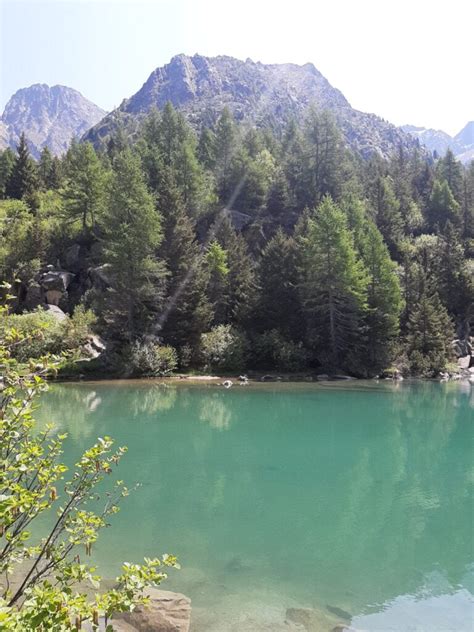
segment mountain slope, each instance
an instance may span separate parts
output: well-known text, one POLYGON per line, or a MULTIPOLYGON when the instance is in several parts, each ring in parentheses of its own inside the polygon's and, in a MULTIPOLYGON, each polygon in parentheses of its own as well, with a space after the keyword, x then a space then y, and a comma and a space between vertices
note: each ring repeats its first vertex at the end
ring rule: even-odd
POLYGON ((470 147, 468 146, 474 145, 474 121, 470 121, 454 138, 459 144, 465 147, 470 147))
POLYGON ((430 151, 432 152, 436 151, 438 155, 443 156, 449 148, 460 161, 466 164, 474 159, 474 121, 470 121, 456 136, 452 137, 448 134, 442 131, 409 125, 402 126, 402 130, 408 133, 414 137, 430 151))
POLYGON ((15 145, 18 141, 20 134, 24 131, 28 139, 32 155, 38 157, 43 147, 47 145, 54 155, 59 155, 64 153, 73 137, 79 138, 92 126, 102 119, 105 114, 103 110, 85 98, 77 91, 71 88, 57 85, 50 87, 45 84, 35 84, 29 87, 18 90, 8 102, 2 115, 1 120, 8 133, 8 144, 15 145))
POLYGON ((120 106, 86 134, 85 138, 97 144, 104 142, 120 122, 132 134, 140 119, 153 107, 162 108, 167 101, 171 101, 176 108, 182 111, 193 126, 208 125, 216 120, 224 106, 228 106, 237 120, 246 120, 255 125, 267 124, 280 127, 293 116, 300 117, 310 105, 332 111, 344 133, 348 144, 360 154, 366 156, 376 153, 386 156, 400 145, 407 147, 417 145, 415 141, 401 130, 372 114, 366 114, 353 109, 340 91, 334 88, 312 64, 269 64, 256 63, 249 59, 244 62, 228 56, 211 57, 178 55, 168 64, 153 71, 141 89, 129 99, 124 100, 120 106))

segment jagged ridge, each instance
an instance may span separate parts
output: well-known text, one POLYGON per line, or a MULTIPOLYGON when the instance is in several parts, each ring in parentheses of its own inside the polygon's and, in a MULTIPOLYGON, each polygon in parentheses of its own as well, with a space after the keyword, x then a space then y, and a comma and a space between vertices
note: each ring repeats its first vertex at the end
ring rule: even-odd
POLYGON ((196 127, 214 122, 224 107, 228 105, 237 120, 246 120, 253 124, 280 127, 292 117, 300 118, 310 105, 333 112, 347 140, 347 144, 360 154, 366 157, 375 153, 386 156, 399 146, 412 147, 417 144, 415 140, 398 128, 372 114, 363 113, 353 109, 340 91, 333 87, 321 73, 311 64, 264 64, 247 59, 245 62, 228 56, 206 57, 200 55, 188 56, 180 54, 174 57, 168 64, 153 71, 141 89, 112 112, 86 134, 85 138, 99 145, 106 140, 120 121, 132 135, 141 117, 153 107, 162 108, 168 100, 186 115, 187 119, 196 127))

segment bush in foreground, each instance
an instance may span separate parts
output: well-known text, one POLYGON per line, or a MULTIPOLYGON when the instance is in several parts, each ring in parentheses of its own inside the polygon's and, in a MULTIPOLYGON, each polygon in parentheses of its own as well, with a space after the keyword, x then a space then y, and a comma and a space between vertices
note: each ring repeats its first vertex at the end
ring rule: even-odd
POLYGON ((70 476, 61 459, 65 435, 56 435, 50 426, 40 431, 36 429, 33 414, 40 393, 47 388, 45 377, 57 367, 58 359, 53 356, 21 362, 21 350, 37 333, 32 327, 27 336, 10 326, 7 307, 0 305, 0 364, 2 378, 0 382, 0 487, 0 629, 10 632, 28 631, 53 632, 80 630, 86 621, 93 630, 98 630, 99 617, 104 617, 108 631, 115 629, 108 621, 114 613, 133 610, 136 605, 146 603, 145 588, 159 584, 166 576, 165 567, 178 567, 174 556, 165 555, 160 559, 146 559, 143 565, 124 563, 115 588, 104 592, 98 592, 100 579, 93 565, 85 562, 84 557, 89 556, 102 528, 106 526, 110 516, 118 511, 120 501, 129 492, 119 480, 107 494, 102 509, 93 512, 87 502, 92 498, 99 501, 98 486, 109 475, 127 450, 123 446, 115 450, 112 438, 101 438, 79 458, 70 476), (49 512, 52 516, 50 532, 44 532, 45 515, 49 512), (92 596, 83 588, 88 582, 98 591, 92 596))

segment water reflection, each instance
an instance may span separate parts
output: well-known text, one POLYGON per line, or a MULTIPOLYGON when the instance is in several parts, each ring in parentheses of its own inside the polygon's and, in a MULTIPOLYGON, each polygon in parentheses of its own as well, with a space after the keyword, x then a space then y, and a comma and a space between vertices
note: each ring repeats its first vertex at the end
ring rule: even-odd
MULTIPOLYGON (((153 384, 56 386, 44 399, 42 417, 61 421, 72 437, 71 451, 78 451, 97 435, 110 434, 129 447, 129 453, 121 465, 120 477, 131 483, 141 480, 142 490, 132 495, 99 549, 102 565, 114 573, 118 550, 130 560, 167 550, 178 553, 184 566, 175 587, 189 591, 197 605, 229 608, 229 599, 241 613, 250 594, 278 595, 278 600, 307 607, 335 606, 354 615, 353 625, 362 629, 395 629, 403 608, 415 617, 425 617, 433 599, 445 596, 439 608, 453 611, 451 630, 465 614, 466 592, 472 588, 472 392, 458 384, 366 385, 360 383, 339 389, 280 385, 224 391, 213 388, 164 387, 153 384), (386 619, 374 618, 382 612, 386 619)), ((215 630, 226 630, 221 620, 215 630)))

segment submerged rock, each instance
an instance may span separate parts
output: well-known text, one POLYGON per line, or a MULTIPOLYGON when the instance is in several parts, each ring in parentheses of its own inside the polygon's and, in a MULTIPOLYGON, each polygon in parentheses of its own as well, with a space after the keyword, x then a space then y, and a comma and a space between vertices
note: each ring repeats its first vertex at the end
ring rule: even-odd
POLYGON ((298 627, 306 632, 324 632, 332 630, 335 626, 343 624, 340 618, 322 610, 314 608, 288 608, 286 612, 286 622, 289 624, 296 624, 298 627))

